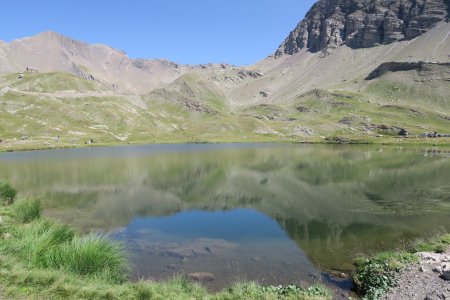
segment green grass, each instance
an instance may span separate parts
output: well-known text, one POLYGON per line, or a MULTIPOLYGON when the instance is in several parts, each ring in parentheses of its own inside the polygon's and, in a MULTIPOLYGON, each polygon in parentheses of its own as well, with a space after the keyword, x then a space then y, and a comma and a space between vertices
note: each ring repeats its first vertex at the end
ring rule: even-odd
POLYGON ((13 208, 16 214, 18 220, 22 223, 28 223, 32 221, 41 217, 42 209, 39 201, 37 200, 23 200, 14 203, 13 208))
POLYGON ((428 252, 443 253, 450 248, 450 234, 446 234, 444 235, 439 235, 432 238, 428 240, 424 240, 416 241, 412 248, 412 251, 419 252, 428 252))
MULTIPOLYGON (((82 276, 101 277, 111 281, 118 282, 123 281, 126 276, 127 263, 124 252, 121 246, 110 241, 107 237, 93 234, 82 237, 77 236, 72 229, 67 226, 54 222, 44 218, 39 218, 28 224, 20 225, 15 227, 12 233, 13 238, 6 240, 0 247, 3 252, 17 257, 24 261, 26 261, 29 267, 39 267, 57 270, 65 270, 66 272, 82 276)), ((29 206, 34 208, 40 202, 26 201, 19 201, 17 206, 14 207, 18 220, 22 221, 22 210, 26 203, 31 203, 29 206)), ((36 218, 36 213, 32 215, 36 218)))
POLYGON ((0 204, 3 204, 1 203, 8 205, 13 203, 17 194, 17 191, 8 184, 9 183, 0 182, 0 204))
POLYGON ((123 248, 120 244, 114 243, 106 236, 95 234, 91 234, 83 237, 76 236, 69 242, 64 243, 59 247, 54 248, 46 254, 46 266, 56 269, 60 268, 72 273, 79 275, 92 275, 98 277, 104 277, 115 282, 122 282, 126 279, 127 273, 127 260, 123 248))
POLYGON ((237 283, 231 287, 218 298, 229 299, 300 299, 327 299, 332 297, 332 294, 323 286, 319 284, 311 286, 307 288, 294 285, 282 286, 274 286, 262 287, 255 283, 237 283))
POLYGON ((9 74, 3 79, 10 83, 9 86, 23 91, 36 92, 54 92, 71 90, 80 91, 93 91, 97 88, 93 81, 89 81, 68 73, 61 72, 41 73, 35 73, 25 72, 22 80, 18 80, 18 74, 9 74))
MULTIPOLYGON (((0 140, 0 151, 23 150, 75 147, 84 147, 87 140, 92 137, 97 145, 164 143, 207 142, 295 142, 328 143, 324 138, 336 136, 364 143, 425 144, 450 145, 450 139, 399 139, 379 130, 367 131, 366 124, 394 126, 405 128, 414 135, 434 131, 450 133, 449 122, 441 112, 437 112, 427 101, 430 91, 425 94, 410 93, 409 89, 396 87, 382 82, 374 81, 368 89, 361 92, 322 90, 313 90, 283 104, 256 105, 235 109, 227 105, 226 99, 214 86, 193 75, 182 76, 174 83, 175 87, 155 91, 142 97, 149 109, 143 109, 132 104, 123 96, 108 96, 69 98, 60 97, 50 94, 66 90, 87 91, 101 91, 101 87, 96 86, 91 82, 66 73, 26 73, 24 80, 17 80, 17 74, 8 74, 0 77, 0 87, 9 86, 14 89, 0 96, 0 140), (298 126, 309 128, 314 132, 313 136, 298 134, 298 126), (194 103, 211 112, 199 112, 185 103, 194 103), (385 91, 395 91, 395 96, 384 97, 385 91), (421 96, 416 100, 407 101, 410 97, 421 96), (340 121, 351 120, 349 125, 340 121), (30 138, 22 142, 23 135, 30 138), (300 112, 299 107, 306 109, 300 112), (377 138, 378 133, 384 136, 377 138)), ((446 105, 439 95, 439 105, 446 105)))

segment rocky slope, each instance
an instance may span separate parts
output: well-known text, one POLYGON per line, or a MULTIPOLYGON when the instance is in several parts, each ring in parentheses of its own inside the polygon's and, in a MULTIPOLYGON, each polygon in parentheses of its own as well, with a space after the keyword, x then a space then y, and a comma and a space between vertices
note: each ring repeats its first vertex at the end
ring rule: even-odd
POLYGON ((134 93, 143 93, 171 82, 186 72, 190 71, 193 67, 174 63, 166 60, 131 59, 124 52, 105 45, 92 45, 72 39, 54 32, 44 32, 35 36, 19 39, 9 43, 0 43, 0 73, 24 72, 28 68, 34 69, 41 73, 59 71, 70 73, 85 79, 101 83, 105 89, 134 93))
POLYGON ((290 34, 276 52, 277 57, 283 54, 294 54, 305 48, 313 52, 334 48, 344 44, 352 48, 364 48, 371 47, 381 44, 387 44, 404 39, 408 40, 419 36, 438 23, 447 19, 449 4, 449 0, 404 0, 400 1, 376 0, 319 0, 307 14, 305 18, 290 34))

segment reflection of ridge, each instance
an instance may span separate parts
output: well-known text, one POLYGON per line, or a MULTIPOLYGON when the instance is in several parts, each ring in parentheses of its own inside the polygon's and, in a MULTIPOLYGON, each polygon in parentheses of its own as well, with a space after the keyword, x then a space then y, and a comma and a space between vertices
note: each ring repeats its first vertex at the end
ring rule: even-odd
POLYGON ((184 211, 200 210, 207 211, 226 211, 238 208, 248 208, 256 210, 276 220, 283 229, 314 262, 327 268, 349 267, 351 258, 358 253, 367 253, 375 249, 385 249, 401 244, 400 239, 428 234, 437 228, 450 228, 449 205, 450 188, 448 184, 449 160, 441 157, 424 157, 422 152, 398 150, 387 148, 377 152, 375 147, 293 146, 292 147, 222 150, 195 153, 144 155, 117 155, 110 159, 90 157, 89 153, 95 149, 86 150, 82 159, 55 160, 51 162, 36 160, 4 163, 0 161, 1 176, 10 180, 25 195, 41 197, 47 212, 85 231, 94 229, 107 231, 126 225, 136 216, 147 217, 169 216, 184 211))
POLYGON ((390 245, 395 244, 401 236, 406 237, 411 235, 403 231, 393 231, 391 227, 386 226, 366 223, 350 223, 349 225, 343 226, 317 220, 312 220, 304 222, 297 219, 284 219, 279 216, 275 218, 280 226, 284 229, 290 238, 305 252, 310 260, 319 267, 328 270, 348 271, 352 269, 352 262, 355 257, 362 254, 369 254, 378 250, 388 249, 390 245), (377 237, 382 237, 382 239, 377 239, 377 237))

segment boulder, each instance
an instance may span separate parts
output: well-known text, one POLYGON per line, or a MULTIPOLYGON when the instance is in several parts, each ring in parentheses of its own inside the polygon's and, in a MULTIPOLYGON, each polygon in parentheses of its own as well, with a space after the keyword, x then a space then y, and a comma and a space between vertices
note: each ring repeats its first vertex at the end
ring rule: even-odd
POLYGON ((444 280, 449 281, 450 281, 450 263, 443 263, 441 266, 441 275, 444 280))

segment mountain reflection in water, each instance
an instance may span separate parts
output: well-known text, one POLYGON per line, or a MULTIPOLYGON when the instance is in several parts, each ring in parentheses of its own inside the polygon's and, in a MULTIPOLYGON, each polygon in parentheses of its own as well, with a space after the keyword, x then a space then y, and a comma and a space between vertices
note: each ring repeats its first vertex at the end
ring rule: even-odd
POLYGON ((112 237, 125 243, 134 266, 134 277, 165 278, 179 272, 211 272, 215 278, 207 283, 213 289, 219 289, 238 279, 253 280, 271 284, 310 282, 323 279, 319 272, 332 270, 349 271, 355 256, 404 246, 414 239, 450 229, 450 160, 448 156, 420 149, 404 149, 378 146, 277 145, 159 145, 155 146, 123 147, 0 154, 0 180, 7 180, 21 191, 21 195, 41 198, 47 213, 86 232, 93 230, 111 232, 112 237))

